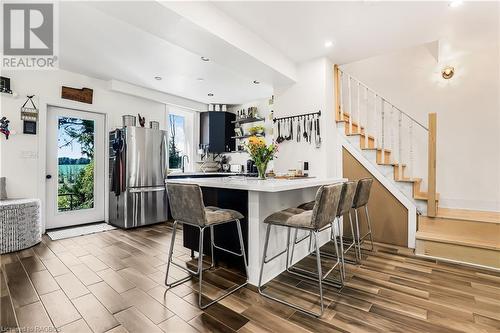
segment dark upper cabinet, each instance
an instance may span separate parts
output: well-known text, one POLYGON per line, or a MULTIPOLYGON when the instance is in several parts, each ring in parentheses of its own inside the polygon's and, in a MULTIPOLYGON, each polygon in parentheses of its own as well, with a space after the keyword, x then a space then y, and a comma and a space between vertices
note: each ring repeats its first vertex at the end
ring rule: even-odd
POLYGON ((221 153, 235 150, 235 140, 231 137, 235 135, 234 130, 235 124, 231 122, 236 120, 236 115, 229 112, 224 112, 210 111, 200 113, 200 146, 203 147, 208 146, 208 152, 215 153, 221 153))

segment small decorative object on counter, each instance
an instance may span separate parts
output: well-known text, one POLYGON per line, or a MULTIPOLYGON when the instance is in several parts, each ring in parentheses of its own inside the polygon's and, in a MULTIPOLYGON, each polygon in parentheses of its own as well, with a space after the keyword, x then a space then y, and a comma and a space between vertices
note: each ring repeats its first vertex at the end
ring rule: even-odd
POLYGON ((268 163, 273 160, 277 151, 277 145, 273 144, 267 145, 263 139, 258 137, 252 136, 249 140, 245 147, 251 158, 254 162, 257 168, 258 174, 259 179, 266 179, 266 171, 268 163))
POLYGON ((141 127, 145 127, 145 117, 141 117, 141 116, 139 113, 138 116, 139 123, 141 127))
POLYGON ((9 124, 10 122, 6 117, 2 117, 0 120, 0 133, 4 134, 7 140, 9 139, 10 132, 9 128, 9 124))

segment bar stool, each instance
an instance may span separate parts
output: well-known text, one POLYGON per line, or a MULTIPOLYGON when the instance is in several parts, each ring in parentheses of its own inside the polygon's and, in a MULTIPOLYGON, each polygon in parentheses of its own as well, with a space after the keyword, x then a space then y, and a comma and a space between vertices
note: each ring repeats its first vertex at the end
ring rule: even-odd
POLYGON ((201 188, 195 184, 167 183, 167 189, 172 215, 174 219, 173 230, 170 246, 166 271, 165 284, 169 289, 174 287, 189 280, 195 276, 199 276, 199 295, 198 304, 200 309, 204 309, 234 292, 246 285, 248 281, 248 269, 247 260, 245 252, 240 221, 244 216, 240 213, 233 210, 214 207, 205 207, 201 188), (243 257, 247 278, 245 282, 228 290, 221 296, 204 305, 202 303, 202 284, 203 272, 215 266, 215 255, 214 248, 230 253, 234 255, 243 257), (177 227, 177 223, 186 224, 197 227, 200 229, 198 265, 196 272, 173 261, 172 257, 176 234, 177 227), (214 241, 214 226, 231 222, 236 222, 240 246, 240 253, 234 252, 216 245, 214 241), (210 229, 212 257, 210 268, 203 269, 203 239, 204 231, 208 226, 210 229), (168 284, 168 274, 171 263, 188 273, 189 276, 168 284))
MULTIPOLYGON (((336 254, 321 252, 323 255, 335 258, 340 259, 342 268, 342 278, 345 279, 345 261, 356 264, 359 262, 358 253, 356 246, 356 235, 354 231, 353 222, 351 216, 350 211, 354 198, 357 187, 357 181, 348 181, 343 184, 339 205, 334 217, 333 218, 331 224, 331 240, 334 242, 336 254), (341 225, 340 218, 346 214, 348 215, 352 238, 352 242, 344 250, 344 237, 340 235, 341 225), (341 250, 338 257, 337 238, 334 234, 334 225, 336 221, 339 233, 340 245, 341 250), (346 260, 344 257, 354 246, 356 261, 346 260)), ((300 208, 310 210, 313 202, 309 202, 298 206, 300 208)))
POLYGON ((354 197, 352 207, 355 213, 355 220, 357 236, 357 246, 359 253, 359 259, 361 259, 361 245, 364 239, 369 235, 371 244, 371 252, 374 249, 371 224, 367 205, 369 200, 373 179, 371 178, 364 178, 359 180, 354 197), (358 217, 358 209, 363 208, 361 207, 365 207, 365 211, 368 229, 368 232, 364 236, 360 237, 360 231, 358 217))
POLYGON ((327 272, 323 275, 321 263, 320 246, 318 236, 319 232, 330 226, 331 218, 337 210, 342 188, 342 184, 320 186, 317 192, 314 206, 312 210, 306 211, 296 208, 290 208, 270 215, 264 221, 267 225, 263 255, 259 279, 258 288, 259 293, 263 296, 313 316, 320 317, 324 312, 323 289, 322 283, 338 264, 336 264, 327 272), (303 274, 291 271, 291 273, 305 278, 311 280, 317 281, 319 286, 319 296, 321 308, 320 313, 313 312, 296 305, 262 292, 262 278, 264 269, 264 265, 286 253, 286 266, 288 271, 289 257, 290 229, 297 229, 309 231, 314 235, 317 269, 317 273, 310 272, 303 274), (267 252, 269 243, 270 231, 272 226, 287 228, 287 240, 286 249, 269 258, 267 256, 267 252))

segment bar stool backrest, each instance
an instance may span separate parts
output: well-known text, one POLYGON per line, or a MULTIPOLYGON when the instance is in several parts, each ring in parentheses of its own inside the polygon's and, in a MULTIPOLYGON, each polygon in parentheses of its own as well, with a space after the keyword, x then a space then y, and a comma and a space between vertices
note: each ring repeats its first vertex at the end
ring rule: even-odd
POLYGON ((358 184, 356 189, 356 193, 354 197, 352 208, 358 208, 364 206, 368 203, 369 198, 372 184, 374 179, 370 178, 363 178, 358 181, 358 184))
POLYGON ((338 208, 339 203, 342 190, 343 184, 335 184, 329 185, 321 186, 318 190, 316 194, 315 203, 312 212, 311 222, 314 229, 320 229, 330 223, 338 208))
POLYGON ((358 182, 356 181, 348 181, 343 184, 343 186, 339 204, 336 216, 339 217, 343 216, 343 215, 348 213, 352 206, 358 182))
POLYGON ((206 222, 205 209, 202 192, 199 185, 193 184, 167 183, 167 189, 168 197, 170 205, 172 217, 177 221, 189 224, 203 226, 206 222))

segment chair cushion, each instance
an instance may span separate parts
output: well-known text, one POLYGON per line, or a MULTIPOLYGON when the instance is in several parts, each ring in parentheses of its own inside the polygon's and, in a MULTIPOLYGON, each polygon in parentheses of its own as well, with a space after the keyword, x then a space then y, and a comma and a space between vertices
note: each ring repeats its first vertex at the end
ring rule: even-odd
POLYGON ((218 208, 218 207, 209 206, 205 208, 206 222, 207 225, 233 221, 234 220, 241 219, 245 217, 240 213, 238 211, 227 209, 218 208))
POLYGON ((286 226, 311 229, 311 223, 312 211, 306 211, 302 209, 298 208, 289 208, 272 214, 265 219, 264 222, 269 224, 286 226))
POLYGON ((306 203, 300 204, 297 208, 305 210, 312 210, 314 207, 315 202, 314 200, 306 203))

